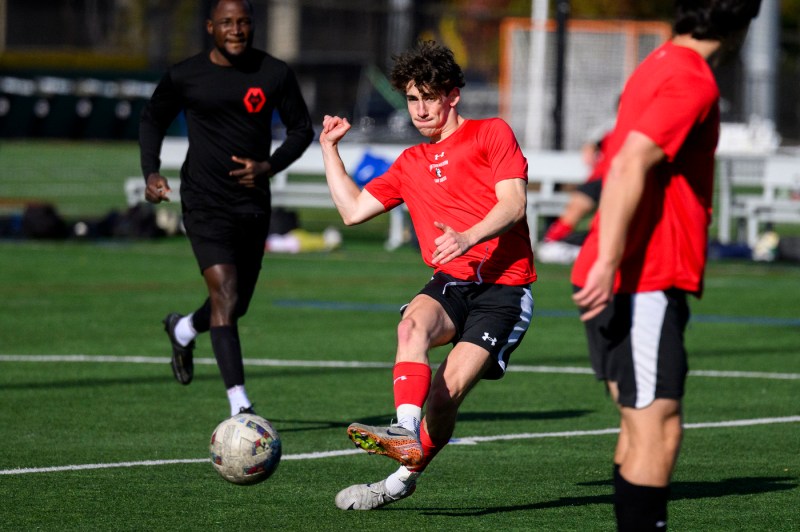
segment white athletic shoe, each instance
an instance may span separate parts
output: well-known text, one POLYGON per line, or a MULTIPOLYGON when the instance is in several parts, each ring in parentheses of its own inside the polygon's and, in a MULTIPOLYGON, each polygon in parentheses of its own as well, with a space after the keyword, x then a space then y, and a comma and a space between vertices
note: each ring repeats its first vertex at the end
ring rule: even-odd
POLYGON ((391 503, 405 498, 413 494, 416 488, 416 484, 412 484, 399 494, 394 496, 386 493, 385 480, 370 484, 357 484, 344 489, 337 494, 335 498, 335 502, 337 507, 342 510, 369 510, 376 509, 391 503))
POLYGON ((564 264, 571 264, 576 260, 582 246, 574 245, 559 241, 553 241, 551 242, 543 242, 537 245, 535 252, 535 258, 541 263, 564 264))

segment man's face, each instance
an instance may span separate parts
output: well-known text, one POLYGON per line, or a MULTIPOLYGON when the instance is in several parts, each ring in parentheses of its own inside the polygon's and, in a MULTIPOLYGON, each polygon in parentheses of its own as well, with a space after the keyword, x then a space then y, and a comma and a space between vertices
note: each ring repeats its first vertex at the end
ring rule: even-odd
POLYGON ((216 8, 211 19, 207 21, 207 31, 213 38, 215 46, 225 57, 237 57, 246 51, 251 46, 253 35, 253 27, 251 14, 242 0, 223 0, 216 8))
POLYGON ((453 111, 460 97, 459 89, 454 89, 448 94, 430 92, 424 89, 420 91, 413 81, 408 84, 406 91, 406 98, 408 110, 413 123, 422 135, 429 138, 441 136, 447 128, 453 126, 456 116, 453 111))

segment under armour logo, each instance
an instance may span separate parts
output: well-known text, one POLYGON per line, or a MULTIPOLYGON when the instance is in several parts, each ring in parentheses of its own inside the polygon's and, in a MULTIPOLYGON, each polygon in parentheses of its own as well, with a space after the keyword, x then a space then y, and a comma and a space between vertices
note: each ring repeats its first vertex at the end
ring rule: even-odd
POLYGON ((488 332, 484 332, 484 334, 481 339, 485 341, 490 341, 492 346, 496 346, 495 345, 498 339, 490 337, 488 332))
POLYGON ((434 160, 436 161, 440 159, 445 157, 445 153, 444 151, 442 152, 434 155, 434 160))
POLYGON ((249 88, 243 100, 243 101, 248 113, 256 113, 260 112, 266 102, 266 98, 263 91, 260 87, 249 88))

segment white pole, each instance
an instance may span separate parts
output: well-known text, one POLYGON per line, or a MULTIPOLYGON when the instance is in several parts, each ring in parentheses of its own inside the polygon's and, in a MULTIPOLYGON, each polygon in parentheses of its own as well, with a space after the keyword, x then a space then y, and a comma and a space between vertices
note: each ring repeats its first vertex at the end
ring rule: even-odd
POLYGON ((745 69, 745 95, 744 102, 745 120, 749 121, 754 118, 768 121, 774 125, 776 118, 776 90, 779 48, 780 24, 779 0, 764 0, 761 5, 759 15, 752 22, 744 45, 743 58, 745 69))
POLYGON ((290 63, 298 60, 300 47, 299 37, 300 33, 299 29, 301 16, 299 3, 292 0, 272 0, 269 4, 267 39, 266 50, 273 55, 290 63))
POLYGON ((542 149, 543 134, 543 120, 545 109, 546 24, 548 16, 548 0, 532 0, 532 9, 531 13, 532 25, 532 34, 530 40, 529 65, 528 71, 529 75, 528 91, 527 114, 525 133, 525 146, 530 149, 542 149))

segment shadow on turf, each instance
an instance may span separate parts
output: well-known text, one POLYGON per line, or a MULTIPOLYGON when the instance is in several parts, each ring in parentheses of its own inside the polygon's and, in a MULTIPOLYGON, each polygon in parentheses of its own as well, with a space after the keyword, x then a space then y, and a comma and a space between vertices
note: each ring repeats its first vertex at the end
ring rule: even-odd
MULTIPOLYGON (((716 482, 676 482, 671 485, 672 494, 670 500, 696 499, 726 497, 736 495, 751 495, 795 489, 799 486, 796 477, 740 477, 727 479, 716 482)), ((461 510, 451 509, 436 511, 423 511, 423 515, 431 515, 457 517, 469 517, 517 511, 525 511, 557 508, 571 506, 581 506, 603 504, 613 504, 612 494, 577 497, 563 497, 555 500, 536 503, 508 506, 500 506, 488 508, 473 508, 461 510)), ((602 481, 579 483, 578 486, 612 486, 611 479, 602 481)))
MULTIPOLYGON (((168 363, 162 366, 163 375, 155 376, 150 376, 98 378, 75 378, 56 381, 20 382, 4 385, 3 390, 18 389, 26 390, 35 389, 65 389, 87 387, 114 387, 122 385, 149 384, 164 382, 177 384, 168 363)), ((349 371, 348 368, 300 368, 292 369, 280 368, 280 374, 270 368, 248 368, 246 376, 250 378, 279 378, 295 376, 307 376, 311 374, 321 374, 328 375, 334 372, 338 371, 343 373, 349 371)), ((204 373, 199 375, 196 371, 192 382, 220 382, 222 377, 217 373, 204 373)), ((386 371, 382 367, 377 370, 386 371)), ((370 367, 363 370, 370 371, 370 367)), ((49 378, 51 374, 45 374, 49 378)))
MULTIPOLYGON (((580 417, 592 412, 585 410, 560 410, 562 411, 539 412, 470 412, 459 414, 458 423, 472 421, 522 421, 563 419, 580 417)), ((345 422, 314 420, 282 419, 269 419, 273 423, 282 425, 281 433, 305 431, 347 427, 352 421, 370 425, 384 426, 392 421, 394 414, 388 413, 345 422), (302 426, 291 427, 294 423, 302 426)))

